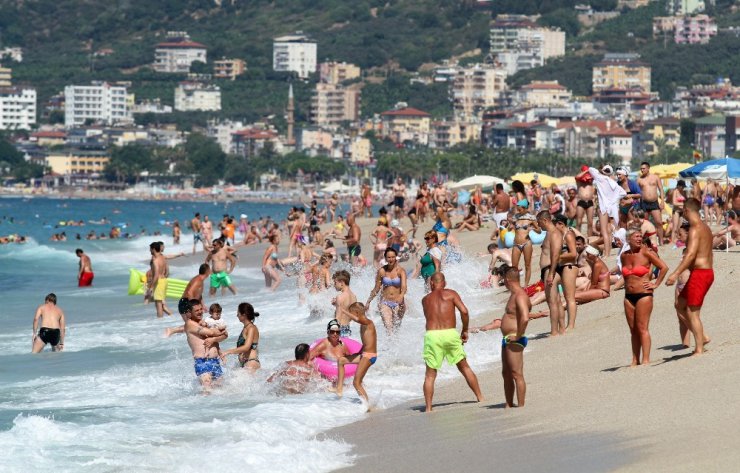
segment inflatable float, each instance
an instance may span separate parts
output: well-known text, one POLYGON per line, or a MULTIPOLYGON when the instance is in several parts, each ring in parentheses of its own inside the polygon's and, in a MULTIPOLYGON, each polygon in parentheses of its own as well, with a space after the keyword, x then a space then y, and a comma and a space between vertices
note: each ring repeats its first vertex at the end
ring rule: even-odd
MULTIPOLYGON (((507 248, 511 248, 514 246, 515 232, 506 230, 501 230, 499 237, 499 245, 507 248)), ((538 233, 533 230, 530 230, 529 237, 533 244, 540 245, 544 241, 547 232, 543 230, 541 233, 538 233)))
MULTIPOLYGON (((322 357, 316 357, 313 361, 319 372, 325 377, 331 380, 337 379, 338 375, 338 365, 336 361, 332 360, 328 360, 322 357)), ((353 339, 342 337, 341 340, 343 344, 347 347, 350 353, 358 353, 362 348, 362 344, 359 342, 353 339)), ((345 379, 348 378, 353 377, 357 368, 357 364, 347 364, 345 367, 345 379)), ((310 347, 312 349, 326 338, 320 338, 313 342, 310 347)))
MULTIPOLYGON (((146 288, 146 282, 147 280, 146 273, 134 269, 130 269, 130 274, 128 290, 128 295, 144 295, 146 288)), ((167 283, 166 297, 173 299, 180 299, 182 296, 189 281, 168 278, 167 283)))

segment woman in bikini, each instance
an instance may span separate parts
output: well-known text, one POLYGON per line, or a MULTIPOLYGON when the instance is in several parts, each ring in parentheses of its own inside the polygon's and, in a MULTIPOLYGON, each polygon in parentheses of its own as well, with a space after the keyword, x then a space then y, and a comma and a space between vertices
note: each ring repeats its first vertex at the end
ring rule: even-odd
POLYGON ((476 205, 471 203, 468 207, 468 214, 463 221, 459 223, 456 227, 459 231, 467 230, 472 231, 476 231, 480 228, 481 224, 480 217, 476 210, 476 205))
POLYGON ((389 334, 399 327, 406 310, 404 298, 407 290, 406 272, 397 262, 397 254, 395 250, 391 248, 387 248, 384 254, 387 264, 377 271, 375 286, 371 292, 365 307, 369 307, 371 302, 380 291, 379 309, 384 326, 389 334))
POLYGON ((388 239, 392 234, 387 224, 387 220, 384 216, 378 220, 377 225, 371 234, 370 239, 374 246, 374 252, 373 263, 375 268, 378 268, 382 259, 383 253, 386 249, 388 245, 388 239))
POLYGON ((653 292, 662 282, 668 271, 668 266, 657 254, 643 244, 643 236, 640 228, 630 228, 627 233, 627 237, 630 249, 621 253, 622 272, 625 282, 625 295, 624 306, 626 318, 631 334, 632 356, 631 366, 650 364, 651 337, 649 331, 649 323, 653 305, 653 292), (651 282, 651 264, 660 269, 657 278, 651 282))
POLYGON ((571 330, 575 328, 575 323, 577 314, 576 291, 576 282, 579 270, 577 264, 578 252, 577 254, 575 234, 572 228, 567 226, 567 218, 561 214, 556 216, 553 220, 556 227, 563 235, 561 246, 561 253, 555 270, 559 274, 566 303, 566 309, 568 314, 567 329, 571 330))
POLYGON ((336 212, 338 205, 338 196, 335 192, 329 200, 328 204, 329 214, 329 222, 333 222, 336 216, 336 212))
POLYGON ((281 278, 278 273, 277 269, 281 264, 278 258, 278 247, 280 240, 279 234, 274 234, 269 237, 270 244, 264 253, 262 263, 262 269, 265 279, 265 286, 275 291, 281 282, 281 278))
POLYGON ((530 284, 531 274, 531 264, 533 249, 529 233, 531 229, 539 230, 535 217, 528 212, 529 203, 525 198, 517 202, 516 209, 516 213, 514 217, 515 223, 515 234, 514 245, 512 249, 512 265, 518 269, 520 258, 524 255, 525 275, 525 287, 530 284))
POLYGON ((222 353, 222 358, 232 354, 238 354, 240 366, 253 372, 260 368, 260 363, 258 353, 259 331, 254 322, 259 313, 254 311, 253 305, 247 303, 240 303, 237 312, 237 317, 243 324, 243 328, 237 341, 236 348, 227 350, 222 353))
POLYGON ((577 304, 585 304, 597 300, 608 298, 610 295, 610 272, 608 268, 601 258, 598 249, 588 245, 584 251, 586 261, 591 270, 590 286, 589 289, 576 293, 575 297, 577 304))
POLYGON ((417 196, 417 206, 416 210, 418 219, 422 224, 425 220, 429 209, 429 203, 430 191, 427 182, 423 181, 419 189, 417 196))
POLYGON ((448 252, 448 247, 449 243, 447 240, 451 227, 451 223, 447 211, 447 200, 443 205, 439 205, 436 210, 437 220, 432 228, 432 230, 436 232, 437 236, 437 245, 442 251, 445 258, 448 252))

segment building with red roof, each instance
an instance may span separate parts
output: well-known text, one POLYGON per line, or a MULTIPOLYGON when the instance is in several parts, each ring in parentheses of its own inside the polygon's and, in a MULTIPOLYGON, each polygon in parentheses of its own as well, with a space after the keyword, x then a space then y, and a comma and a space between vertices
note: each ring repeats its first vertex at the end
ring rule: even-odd
POLYGON ((155 57, 153 65, 153 69, 158 72, 169 73, 188 73, 192 64, 195 62, 207 63, 207 47, 200 43, 192 41, 186 33, 181 33, 177 35, 168 35, 167 41, 157 44, 155 50, 155 57))
POLYGON ((381 113, 381 136, 394 142, 400 144, 416 144, 426 146, 429 142, 429 137, 431 129, 431 114, 412 107, 404 106, 381 113))

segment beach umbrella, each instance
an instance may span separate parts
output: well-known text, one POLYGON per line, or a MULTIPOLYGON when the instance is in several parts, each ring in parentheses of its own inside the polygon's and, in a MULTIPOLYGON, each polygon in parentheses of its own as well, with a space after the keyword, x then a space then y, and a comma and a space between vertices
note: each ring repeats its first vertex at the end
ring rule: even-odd
POLYGON ((553 177, 545 174, 537 173, 533 173, 518 173, 511 177, 511 180, 518 180, 528 185, 531 180, 535 179, 539 182, 542 187, 548 187, 552 184, 558 185, 558 178, 553 177))
POLYGON ((711 179, 722 181, 736 185, 740 184, 740 159, 726 157, 702 162, 681 171, 679 175, 684 178, 711 179))
POLYGON ((475 176, 468 177, 456 183, 448 183, 447 187, 451 190, 473 189, 477 186, 481 186, 482 189, 492 189, 497 183, 504 183, 503 179, 487 175, 473 175, 475 176))
MULTIPOLYGON (((728 185, 731 183, 735 185, 740 185, 740 159, 726 158, 715 159, 699 163, 680 172, 680 176, 685 178, 710 179, 720 181, 726 181, 728 185)), ((728 243, 725 251, 729 251, 729 237, 730 232, 726 232, 728 243)), ((728 226, 730 221, 726 218, 728 226)))
POLYGON ((676 163, 672 164, 662 164, 654 166, 650 168, 650 172, 657 175, 662 179, 672 179, 677 177, 681 171, 685 170, 691 167, 693 165, 689 163, 676 163))

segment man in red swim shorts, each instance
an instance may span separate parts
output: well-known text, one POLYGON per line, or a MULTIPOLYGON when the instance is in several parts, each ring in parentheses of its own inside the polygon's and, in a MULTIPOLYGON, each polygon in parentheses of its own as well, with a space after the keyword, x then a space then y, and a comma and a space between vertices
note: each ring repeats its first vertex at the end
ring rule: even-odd
POLYGON ((684 270, 689 269, 691 274, 683 290, 679 293, 677 311, 680 320, 693 334, 696 346, 694 355, 699 355, 703 353, 705 344, 711 340, 704 334, 703 325, 700 318, 700 312, 704 299, 714 280, 712 242, 712 233, 709 227, 702 221, 699 211, 701 207, 701 202, 694 198, 690 198, 685 201, 683 217, 689 221, 689 230, 687 242, 686 253, 681 263, 666 281, 666 285, 672 286, 684 270))
POLYGON ((80 258, 78 276, 78 286, 81 287, 91 286, 94 278, 94 274, 92 270, 90 258, 84 254, 83 250, 78 248, 76 251, 76 255, 80 258))

